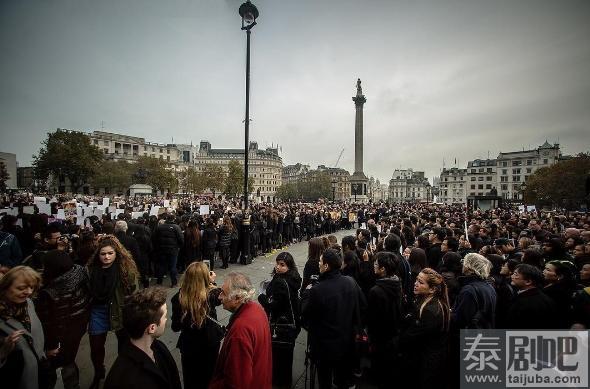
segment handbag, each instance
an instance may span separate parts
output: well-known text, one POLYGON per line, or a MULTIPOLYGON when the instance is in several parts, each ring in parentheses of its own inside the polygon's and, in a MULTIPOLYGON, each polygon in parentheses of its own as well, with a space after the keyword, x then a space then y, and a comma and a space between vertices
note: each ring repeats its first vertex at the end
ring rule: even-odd
POLYGON ((285 284, 287 291, 291 315, 291 321, 284 315, 279 316, 276 320, 270 320, 271 334, 271 340, 273 344, 285 344, 294 345, 296 339, 299 333, 299 329, 296 324, 291 298, 291 294, 288 286, 285 280, 281 279, 285 284))

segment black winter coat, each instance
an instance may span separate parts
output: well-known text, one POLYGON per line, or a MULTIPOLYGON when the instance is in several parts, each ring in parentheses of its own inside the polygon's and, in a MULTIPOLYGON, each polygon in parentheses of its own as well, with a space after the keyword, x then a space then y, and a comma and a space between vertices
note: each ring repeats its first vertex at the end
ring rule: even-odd
POLYGON ((361 312, 365 310, 366 302, 362 292, 355 281, 349 277, 341 275, 339 270, 331 270, 320 275, 318 283, 302 293, 302 314, 304 322, 308 324, 308 329, 312 358, 322 361, 340 361, 349 356, 354 350, 354 340, 356 331, 360 326, 359 320, 361 312))
POLYGON ((165 222, 167 223, 157 225, 153 238, 155 249, 157 250, 177 249, 183 246, 184 241, 184 237, 180 228, 177 224, 173 223, 165 222))
POLYGON ((368 333, 371 344, 376 348, 384 347, 397 335, 401 327, 402 319, 402 294, 401 283, 398 277, 396 276, 389 278, 382 278, 377 280, 375 286, 369 291, 368 300, 368 312, 367 319, 368 333))
POLYGON ((298 292, 301 286, 302 279, 297 273, 289 272, 285 274, 275 274, 266 289, 266 298, 259 298, 259 301, 263 306, 272 323, 282 316, 286 318, 289 324, 295 322, 296 326, 299 327, 300 321, 300 305, 298 292), (291 314, 291 308, 293 311, 293 317, 291 314))
POLYGON ((133 260, 137 263, 141 262, 142 258, 139 246, 137 240, 131 236, 130 236, 123 232, 117 232, 115 235, 121 244, 129 251, 133 258, 133 260))
POLYGON ((86 331, 89 319, 91 299, 88 274, 85 268, 75 264, 72 269, 52 281, 41 289, 35 302, 35 309, 44 329, 46 350, 54 350, 61 344, 60 351, 57 357, 57 364, 62 361, 71 362, 75 359, 81 337, 86 331))
POLYGON ((462 285, 452 310, 452 321, 453 327, 457 330, 459 329, 472 328, 473 320, 476 316, 476 313, 481 312, 482 319, 479 323, 485 323, 487 328, 494 328, 495 324, 496 291, 487 281, 475 276, 464 276, 459 278, 459 281, 462 285))
POLYGON ((212 250, 213 248, 214 250, 217 245, 217 234, 214 228, 210 227, 206 227, 203 231, 202 239, 201 242, 203 247, 212 250))
POLYGON ((151 346, 156 363, 143 351, 130 343, 124 345, 106 378, 103 389, 180 389, 182 388, 177 366, 170 352, 162 342, 156 339, 151 346))
POLYGON ((543 293, 543 291, 537 288, 533 288, 518 293, 508 311, 505 326, 508 329, 553 329, 557 328, 556 317, 556 309, 555 304, 552 299, 543 293))
POLYGON ((443 313, 437 299, 433 299, 424 306, 421 315, 417 306, 416 318, 412 323, 399 337, 399 346, 404 356, 403 366, 405 370, 401 379, 405 382, 399 387, 413 387, 424 389, 439 387, 441 382, 444 382, 445 361, 447 360, 447 346, 449 338, 448 330, 445 330, 443 313), (410 382, 404 381, 405 377, 410 382))

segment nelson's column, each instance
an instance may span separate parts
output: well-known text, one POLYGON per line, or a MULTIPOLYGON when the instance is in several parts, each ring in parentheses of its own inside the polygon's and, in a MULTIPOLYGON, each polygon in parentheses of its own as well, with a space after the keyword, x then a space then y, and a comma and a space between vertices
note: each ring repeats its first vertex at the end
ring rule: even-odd
POLYGON ((357 81, 357 95, 351 99, 355 102, 356 111, 355 124, 355 169, 353 174, 350 179, 351 187, 351 201, 364 203, 368 202, 367 190, 368 180, 363 171, 363 109, 366 99, 362 92, 360 77, 357 81))

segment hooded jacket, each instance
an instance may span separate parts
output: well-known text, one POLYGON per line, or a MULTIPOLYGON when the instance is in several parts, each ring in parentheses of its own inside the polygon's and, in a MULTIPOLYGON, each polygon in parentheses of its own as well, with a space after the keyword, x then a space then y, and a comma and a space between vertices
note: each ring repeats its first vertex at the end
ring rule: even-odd
POLYGON ((397 276, 386 278, 381 278, 376 281, 376 285, 371 288, 368 295, 368 315, 367 319, 368 333, 371 344, 378 347, 383 346, 399 333, 402 321, 402 295, 401 282, 397 276))

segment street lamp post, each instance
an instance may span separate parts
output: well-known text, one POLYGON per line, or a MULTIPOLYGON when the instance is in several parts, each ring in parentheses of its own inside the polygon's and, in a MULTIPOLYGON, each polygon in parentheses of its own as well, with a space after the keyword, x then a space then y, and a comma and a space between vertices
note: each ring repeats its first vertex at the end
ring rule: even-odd
POLYGON ((335 200, 335 196, 336 184, 336 180, 332 180, 332 190, 333 194, 332 199, 333 203, 335 200))
POLYGON ((246 31, 247 38, 246 59, 245 110, 245 118, 244 122, 245 128, 244 165, 244 204, 242 225, 243 237, 243 241, 242 254, 239 262, 244 265, 251 263, 250 250, 250 217, 248 213, 248 164, 249 142, 249 103, 250 81, 250 38, 251 30, 256 24, 256 20, 259 14, 257 8, 248 0, 239 7, 239 13, 242 19, 242 25, 241 29, 246 31))
POLYGON ((527 186, 525 182, 523 182, 520 187, 521 191, 522 201, 524 205, 525 203, 525 192, 527 188, 527 186))

